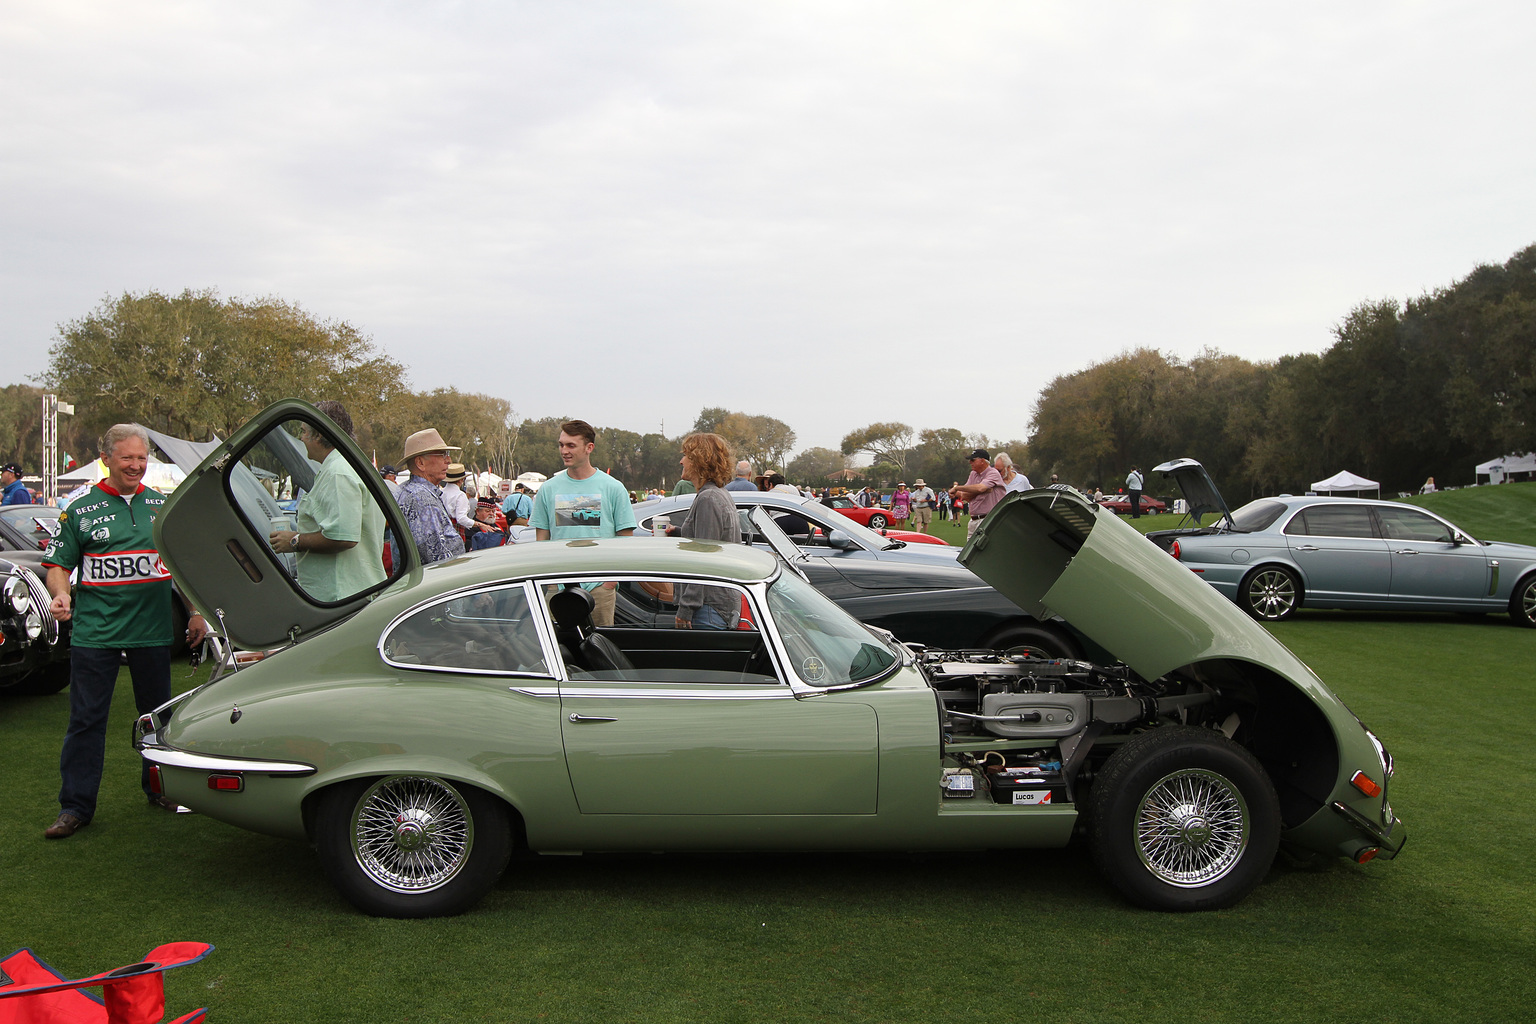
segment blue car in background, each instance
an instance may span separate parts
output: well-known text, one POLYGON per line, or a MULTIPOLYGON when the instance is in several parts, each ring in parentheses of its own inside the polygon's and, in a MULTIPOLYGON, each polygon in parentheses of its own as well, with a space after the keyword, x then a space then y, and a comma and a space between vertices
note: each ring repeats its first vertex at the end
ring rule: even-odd
POLYGON ((1146 536, 1257 619, 1281 622, 1303 606, 1317 608, 1478 612, 1508 612, 1514 625, 1536 627, 1536 546, 1477 540, 1450 522, 1422 508, 1398 502, 1310 495, 1261 498, 1231 512, 1200 462, 1180 458, 1154 468, 1153 472, 1173 477, 1183 490, 1191 516, 1217 515, 1213 526, 1151 532, 1146 536))

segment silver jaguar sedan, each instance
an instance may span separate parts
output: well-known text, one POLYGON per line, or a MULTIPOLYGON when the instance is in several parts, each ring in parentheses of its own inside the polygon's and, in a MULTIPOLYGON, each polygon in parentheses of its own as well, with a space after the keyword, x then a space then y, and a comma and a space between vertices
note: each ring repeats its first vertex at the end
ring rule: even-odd
POLYGON ((1158 531, 1146 535, 1258 620, 1284 621, 1300 607, 1384 610, 1507 612, 1513 625, 1536 627, 1536 546, 1481 540, 1425 509, 1398 502, 1310 495, 1261 498, 1231 512, 1201 464, 1191 459, 1176 459, 1153 470, 1174 478, 1184 492, 1192 515, 1217 514, 1214 525, 1193 529, 1158 531))

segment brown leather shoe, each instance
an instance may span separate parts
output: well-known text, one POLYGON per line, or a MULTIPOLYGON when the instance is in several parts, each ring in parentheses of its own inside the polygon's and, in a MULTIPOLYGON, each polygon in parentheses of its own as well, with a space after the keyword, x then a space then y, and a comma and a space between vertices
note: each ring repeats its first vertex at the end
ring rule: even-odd
POLYGON ((44 834, 47 839, 55 839, 69 837, 89 823, 85 820, 67 812, 60 814, 55 822, 45 830, 44 834))
POLYGON ((149 798, 149 803, 151 807, 159 808, 174 813, 178 813, 181 809, 180 805, 169 799, 163 796, 149 798))

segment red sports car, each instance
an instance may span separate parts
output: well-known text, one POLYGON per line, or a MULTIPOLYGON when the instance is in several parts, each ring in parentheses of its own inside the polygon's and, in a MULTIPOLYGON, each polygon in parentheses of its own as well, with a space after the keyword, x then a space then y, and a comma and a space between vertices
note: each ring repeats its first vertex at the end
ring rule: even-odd
MULTIPOLYGON (((1099 502, 1101 506, 1120 515, 1130 515, 1130 509, 1129 496, 1125 494, 1104 495, 1099 502)), ((1140 509, 1143 514, 1160 513, 1167 511, 1166 504, 1163 500, 1143 494, 1140 500, 1140 509)))
POLYGON ((849 498, 842 496, 838 496, 828 499, 822 499, 822 503, 831 507, 841 514, 883 534, 894 540, 919 543, 947 544, 943 540, 932 535, 898 529, 894 530, 887 529, 892 520, 889 510, 881 507, 864 508, 849 498))

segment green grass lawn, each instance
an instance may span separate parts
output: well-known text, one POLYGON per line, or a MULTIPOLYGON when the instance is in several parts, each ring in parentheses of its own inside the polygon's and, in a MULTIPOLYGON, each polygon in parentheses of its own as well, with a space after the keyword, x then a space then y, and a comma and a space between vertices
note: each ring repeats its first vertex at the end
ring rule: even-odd
POLYGON ((1536 988, 1536 891, 1525 845, 1536 832, 1530 753, 1536 722, 1536 631, 1511 628, 1504 619, 1305 612, 1274 632, 1315 667, 1388 743, 1400 766, 1392 794, 1413 835, 1398 861, 1306 869, 1281 864, 1244 904, 1230 911, 1176 917, 1129 908, 1097 877, 1081 850, 931 855, 550 857, 516 861, 494 893, 471 913, 455 919, 408 922, 363 918, 335 896, 307 846, 246 833, 199 816, 171 816, 144 806, 128 741, 132 692, 122 679, 98 820, 69 840, 48 842, 40 834, 56 813, 57 753, 67 717, 66 696, 0 700, 8 807, 0 851, 0 953, 26 944, 59 969, 78 976, 134 961, 163 940, 205 940, 219 947, 208 961, 167 975, 171 1011, 208 1004, 217 1023, 315 1020, 788 1021, 1499 1021, 1528 1019, 1536 988))

